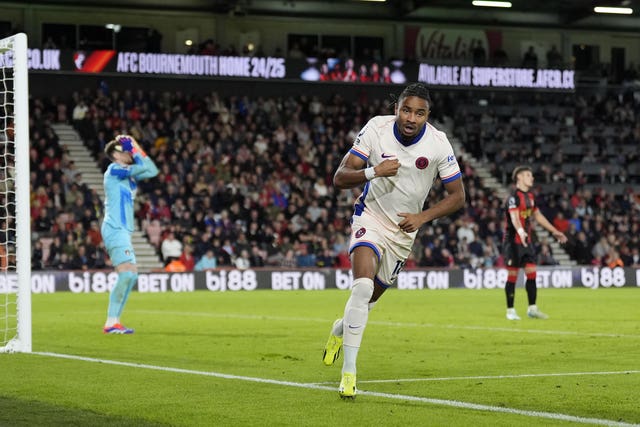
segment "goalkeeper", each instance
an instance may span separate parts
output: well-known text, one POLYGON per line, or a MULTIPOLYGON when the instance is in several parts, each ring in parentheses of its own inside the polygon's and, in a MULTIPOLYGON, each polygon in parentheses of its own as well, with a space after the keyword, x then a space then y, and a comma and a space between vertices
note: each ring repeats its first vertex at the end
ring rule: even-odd
POLYGON ((138 180, 155 177, 158 173, 158 169, 155 164, 140 147, 135 139, 127 135, 119 135, 105 146, 105 154, 112 163, 108 167, 104 175, 104 187, 105 195, 104 218, 101 229, 102 235, 106 249, 118 275, 117 281, 110 293, 107 320, 103 329, 104 334, 132 334, 134 330, 123 326, 119 321, 130 292, 135 284, 138 276, 131 236, 134 228, 134 202, 138 180))

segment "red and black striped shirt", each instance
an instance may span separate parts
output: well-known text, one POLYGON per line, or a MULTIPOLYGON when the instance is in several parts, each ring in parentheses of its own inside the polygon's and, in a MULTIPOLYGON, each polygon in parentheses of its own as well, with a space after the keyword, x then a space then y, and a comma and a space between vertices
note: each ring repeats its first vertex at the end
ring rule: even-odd
POLYGON ((525 192, 516 189, 506 200, 506 225, 505 242, 514 242, 518 244, 523 244, 511 220, 510 215, 511 212, 517 212, 522 226, 529 235, 531 235, 531 225, 530 218, 538 208, 535 204, 535 199, 533 194, 529 192, 525 192))

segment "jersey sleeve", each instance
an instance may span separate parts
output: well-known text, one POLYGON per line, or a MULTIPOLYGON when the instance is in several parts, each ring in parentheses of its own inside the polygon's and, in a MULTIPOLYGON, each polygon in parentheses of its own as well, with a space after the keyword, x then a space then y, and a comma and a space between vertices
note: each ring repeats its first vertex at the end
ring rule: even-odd
POLYGON ((507 208, 508 212, 518 211, 519 207, 519 198, 512 194, 507 200, 507 208))
POLYGON ((355 138, 354 143, 352 147, 348 152, 358 157, 367 162, 371 153, 371 142, 375 137, 374 133, 373 128, 370 120, 361 130, 355 138))
POLYGON ((154 162, 147 156, 143 156, 139 153, 134 154, 134 164, 130 168, 130 173, 136 180, 150 178, 155 177, 158 173, 158 169, 154 162))
POLYGON ((452 148, 450 144, 447 144, 448 146, 444 156, 443 155, 438 165, 438 171, 441 181, 445 184, 456 180, 461 178, 461 173, 460 168, 455 155, 452 148))
POLYGON ((117 178, 121 180, 126 179, 131 175, 131 171, 129 166, 123 166, 119 164, 115 163, 112 163, 109 168, 108 173, 108 174, 117 178))
POLYGON ((157 175, 159 171, 154 162, 147 156, 146 157, 136 153, 133 158, 135 163, 125 166, 115 163, 110 164, 109 174, 121 180, 127 179, 131 177, 137 180, 151 178, 157 175))

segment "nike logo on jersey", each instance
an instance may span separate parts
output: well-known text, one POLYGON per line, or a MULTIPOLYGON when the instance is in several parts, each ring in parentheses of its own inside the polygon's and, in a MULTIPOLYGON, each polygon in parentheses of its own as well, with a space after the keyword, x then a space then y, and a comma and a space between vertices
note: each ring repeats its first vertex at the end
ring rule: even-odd
POLYGON ((387 154, 383 152, 381 156, 381 157, 386 159, 387 158, 391 158, 396 156, 392 154, 387 154))
POLYGON ((356 329, 361 328, 361 325, 353 325, 349 324, 348 327, 350 329, 356 329))

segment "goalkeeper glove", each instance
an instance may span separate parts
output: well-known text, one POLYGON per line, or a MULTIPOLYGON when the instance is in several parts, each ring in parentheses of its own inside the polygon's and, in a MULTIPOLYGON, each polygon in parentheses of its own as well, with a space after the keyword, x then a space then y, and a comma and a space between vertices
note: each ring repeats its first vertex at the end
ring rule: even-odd
POLYGON ((134 144, 132 138, 126 136, 122 136, 118 138, 118 142, 121 144, 123 151, 131 153, 135 152, 134 151, 134 144))

